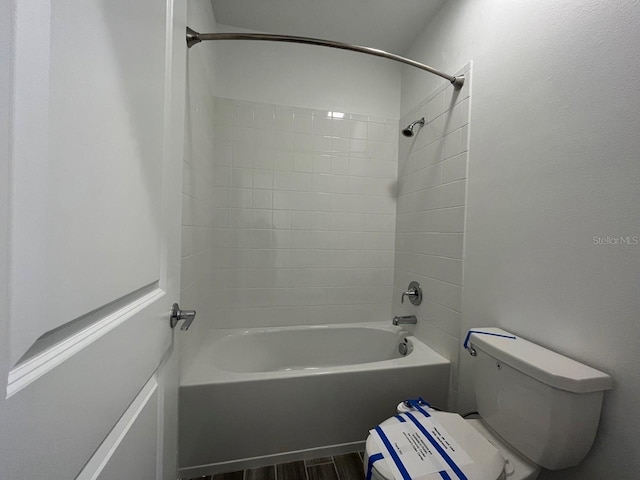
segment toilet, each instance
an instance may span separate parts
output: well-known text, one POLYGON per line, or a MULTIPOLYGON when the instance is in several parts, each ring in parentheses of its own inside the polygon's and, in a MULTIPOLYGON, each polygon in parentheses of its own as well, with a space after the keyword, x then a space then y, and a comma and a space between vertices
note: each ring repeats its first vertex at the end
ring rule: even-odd
POLYGON ((403 475, 396 478, 419 478, 423 480, 534 480, 542 469, 558 470, 578 465, 588 453, 593 443, 599 422, 603 393, 613 386, 611 376, 497 328, 477 328, 469 331, 464 346, 472 357, 474 368, 474 386, 478 410, 477 418, 465 419, 458 414, 438 411, 414 401, 406 413, 401 413, 382 422, 367 438, 364 460, 365 475, 371 480, 393 480, 401 471, 396 459, 405 447, 393 447, 393 442, 381 440, 388 433, 416 426, 415 432, 425 432, 425 444, 433 443, 434 461, 442 461, 442 469, 426 471, 422 474, 403 475), (417 423, 434 426, 454 447, 457 457, 439 456, 437 442, 417 423))

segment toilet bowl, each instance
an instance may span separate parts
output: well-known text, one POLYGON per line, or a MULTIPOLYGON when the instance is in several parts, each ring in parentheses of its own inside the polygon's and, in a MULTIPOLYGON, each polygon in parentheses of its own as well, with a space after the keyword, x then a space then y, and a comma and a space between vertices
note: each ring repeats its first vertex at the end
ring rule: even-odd
POLYGON ((437 411, 412 400, 410 410, 385 420, 367 437, 364 465, 367 480, 386 480, 419 478, 423 480, 534 480, 542 469, 558 470, 579 464, 592 446, 599 421, 603 392, 612 388, 612 379, 608 375, 497 328, 485 328, 470 330, 464 346, 474 359, 474 384, 479 413, 478 418, 466 419, 455 413, 437 411), (432 462, 424 462, 425 467, 413 465, 413 476, 404 468, 403 459, 409 461, 408 450, 418 457, 428 457, 432 462), (426 449, 417 446, 420 442, 401 441, 420 434, 426 449), (402 431, 398 441, 389 441, 386 434, 402 431), (437 439, 417 423, 423 423, 441 436, 437 439), (459 456, 448 455, 439 445, 453 446, 449 451, 459 456), (434 471, 435 464, 442 465, 434 471))

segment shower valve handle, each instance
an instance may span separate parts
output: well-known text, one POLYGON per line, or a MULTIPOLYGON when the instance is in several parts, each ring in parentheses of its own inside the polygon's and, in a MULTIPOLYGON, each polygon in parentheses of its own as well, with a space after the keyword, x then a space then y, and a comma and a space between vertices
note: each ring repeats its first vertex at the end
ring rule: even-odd
POLYGON ((408 290, 403 292, 401 298, 401 303, 405 303, 403 302, 406 295, 409 299, 409 300, 413 305, 417 305, 421 304, 422 300, 422 291, 421 287, 418 282, 412 281, 409 285, 408 290))
POLYGON ((413 289, 411 289, 402 293, 401 302, 402 303, 404 303, 404 297, 406 296, 410 298, 410 299, 418 295, 417 291, 413 289))

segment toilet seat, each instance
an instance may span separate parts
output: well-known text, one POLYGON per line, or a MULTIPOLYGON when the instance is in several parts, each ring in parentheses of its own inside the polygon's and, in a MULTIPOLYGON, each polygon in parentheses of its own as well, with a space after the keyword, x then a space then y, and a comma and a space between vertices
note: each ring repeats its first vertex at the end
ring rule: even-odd
MULTIPOLYGON (((459 445, 472 459, 473 463, 463 466, 462 469, 468 480, 502 480, 506 478, 505 469, 505 460, 498 450, 474 428, 465 421, 460 415, 446 412, 440 412, 428 409, 429 415, 437 422, 452 436, 459 445)), ((371 480, 393 480, 393 474, 385 459, 373 462, 371 469, 371 480)), ((364 466, 366 472, 370 457, 382 452, 373 436, 369 435, 367 439, 364 466)), ((400 421, 394 416, 379 424, 383 427, 396 424, 400 421)), ((436 472, 421 478, 428 480, 442 480, 443 476, 436 472)))

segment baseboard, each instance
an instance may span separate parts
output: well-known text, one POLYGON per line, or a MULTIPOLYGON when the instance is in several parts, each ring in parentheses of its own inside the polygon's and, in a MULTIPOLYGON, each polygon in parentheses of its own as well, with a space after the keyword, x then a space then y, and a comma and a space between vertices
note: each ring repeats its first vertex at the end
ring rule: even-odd
POLYGON ((240 459, 224 462, 181 468, 179 470, 179 477, 185 479, 220 473, 242 470, 295 461, 343 454, 360 451, 363 451, 366 443, 362 441, 307 449, 249 458, 240 459))

